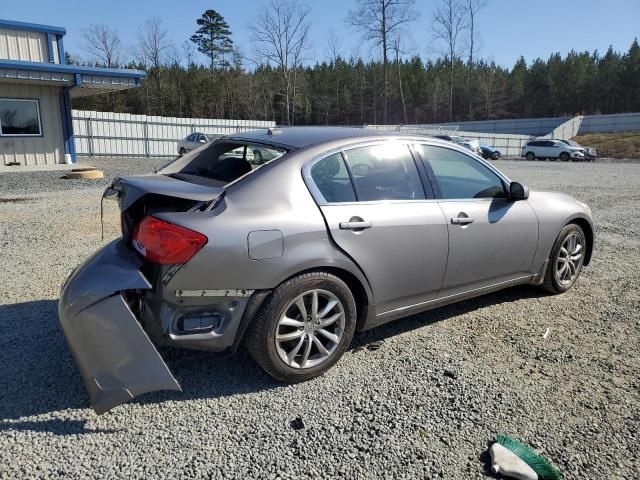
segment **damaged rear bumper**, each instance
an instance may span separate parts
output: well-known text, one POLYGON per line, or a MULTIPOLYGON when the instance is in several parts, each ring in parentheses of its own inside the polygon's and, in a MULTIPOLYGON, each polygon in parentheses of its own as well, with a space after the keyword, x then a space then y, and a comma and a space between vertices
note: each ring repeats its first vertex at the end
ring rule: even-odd
POLYGON ((143 393, 159 390, 181 390, 180 386, 171 373, 123 297, 123 292, 134 290, 148 290, 152 287, 140 270, 140 259, 119 240, 115 240, 96 253, 72 273, 62 288, 58 308, 60 324, 84 381, 93 408, 99 415, 143 393))

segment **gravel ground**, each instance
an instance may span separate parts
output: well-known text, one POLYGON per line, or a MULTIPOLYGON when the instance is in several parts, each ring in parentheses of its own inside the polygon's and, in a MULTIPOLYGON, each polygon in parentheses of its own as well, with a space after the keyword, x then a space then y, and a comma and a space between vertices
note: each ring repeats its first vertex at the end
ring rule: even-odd
MULTIPOLYGON (((89 408, 84 386, 57 324, 56 305, 59 287, 71 269, 117 233, 117 213, 112 202, 105 203, 106 239, 100 238, 99 199, 106 180, 99 183, 61 180, 58 172, 0 174, 0 364, 0 478, 330 478, 486 478, 483 451, 496 432, 513 435, 542 451, 569 479, 635 479, 640 469, 637 450, 639 436, 640 271, 640 165, 499 161, 498 165, 509 175, 535 188, 565 191, 592 205, 597 232, 595 257, 575 288, 562 296, 547 296, 532 288, 515 288, 388 324, 355 338, 353 347, 326 376, 300 385, 283 386, 273 382, 243 353, 229 356, 164 348, 161 353, 183 387, 184 393, 151 393, 98 418, 89 408)), ((111 178, 118 174, 150 171, 163 162, 144 160, 91 161, 111 178)))

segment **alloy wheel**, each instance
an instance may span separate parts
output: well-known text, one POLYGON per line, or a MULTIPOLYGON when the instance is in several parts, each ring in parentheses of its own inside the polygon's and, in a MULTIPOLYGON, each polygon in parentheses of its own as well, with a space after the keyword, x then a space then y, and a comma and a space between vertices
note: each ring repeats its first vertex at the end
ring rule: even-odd
POLYGON ((565 238, 559 251, 555 263, 555 272, 557 280, 561 285, 565 286, 570 285, 574 282, 578 275, 582 266, 584 250, 584 242, 582 238, 578 233, 572 232, 565 238))
POLYGON ((345 313, 343 305, 334 294, 326 290, 315 289, 303 293, 290 302, 285 309, 277 324, 275 337, 276 349, 281 360, 290 367, 304 369, 315 367, 330 358, 340 344, 345 328, 345 313))

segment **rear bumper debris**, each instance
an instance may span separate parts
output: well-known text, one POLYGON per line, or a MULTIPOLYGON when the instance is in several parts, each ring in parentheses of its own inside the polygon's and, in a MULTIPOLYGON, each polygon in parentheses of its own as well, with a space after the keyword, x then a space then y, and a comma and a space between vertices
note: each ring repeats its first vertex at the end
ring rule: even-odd
POLYGON ((143 393, 159 390, 182 390, 123 297, 123 292, 131 290, 146 290, 152 287, 140 270, 140 259, 119 240, 115 240, 100 250, 72 273, 62 288, 58 309, 60 324, 84 381, 92 406, 99 415, 143 393))

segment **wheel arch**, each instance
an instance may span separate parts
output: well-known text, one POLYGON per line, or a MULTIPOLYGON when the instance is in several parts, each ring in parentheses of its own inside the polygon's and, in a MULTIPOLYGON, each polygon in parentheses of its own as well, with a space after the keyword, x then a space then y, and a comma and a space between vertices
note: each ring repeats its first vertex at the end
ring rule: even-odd
POLYGON ((575 224, 579 226, 584 232, 587 245, 584 262, 585 266, 589 265, 591 258, 593 249, 594 239, 594 234, 593 227, 590 222, 586 219, 581 217, 577 217, 567 222, 566 225, 575 224))
POLYGON ((347 269, 335 266, 322 265, 301 270, 284 279, 281 284, 297 276, 314 272, 325 272, 334 275, 343 281, 347 286, 353 295, 356 306, 357 313, 356 330, 359 331, 366 322, 370 310, 374 304, 372 294, 368 286, 364 285, 363 280, 347 269))
MULTIPOLYGON (((355 274, 344 268, 334 266, 318 265, 319 266, 310 267, 299 270, 285 278, 278 284, 279 285, 288 281, 295 277, 314 272, 324 272, 334 275, 343 281, 347 286, 353 295, 356 306, 357 317, 356 322, 356 331, 360 331, 367 322, 367 320, 372 313, 374 305, 372 293, 369 287, 363 283, 363 279, 358 278, 355 274)), ((249 326, 267 298, 276 287, 272 289, 258 290, 253 294, 246 308, 237 331, 231 350, 235 352, 245 337, 249 326)))

